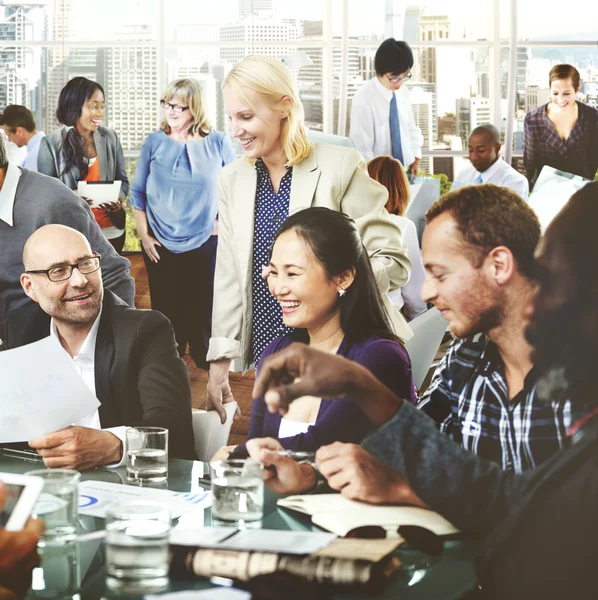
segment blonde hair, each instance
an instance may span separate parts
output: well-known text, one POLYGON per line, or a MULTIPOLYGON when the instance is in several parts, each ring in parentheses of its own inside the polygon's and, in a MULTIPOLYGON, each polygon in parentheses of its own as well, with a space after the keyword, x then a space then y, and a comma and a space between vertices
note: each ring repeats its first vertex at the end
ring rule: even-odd
MULTIPOLYGON (((174 97, 178 97, 188 105, 193 119, 189 128, 188 133, 194 136, 198 134, 205 136, 209 134, 210 129, 210 125, 207 119, 206 108, 203 92, 199 81, 192 78, 182 78, 171 81, 161 97, 161 101, 170 102, 174 97)), ((166 117, 164 117, 161 124, 160 128, 168 134, 170 134, 170 129, 166 117)))
POLYGON ((287 115, 283 122, 281 133, 281 141, 283 150, 287 158, 287 166, 292 166, 298 164, 308 156, 312 149, 304 123, 304 110, 295 84, 287 68, 279 61, 271 57, 250 55, 246 57, 235 65, 225 78, 222 87, 229 85, 233 86, 248 104, 253 107, 251 103, 243 92, 243 89, 249 89, 261 95, 273 108, 286 111, 287 115), (284 101, 285 96, 291 99, 290 104, 284 101))

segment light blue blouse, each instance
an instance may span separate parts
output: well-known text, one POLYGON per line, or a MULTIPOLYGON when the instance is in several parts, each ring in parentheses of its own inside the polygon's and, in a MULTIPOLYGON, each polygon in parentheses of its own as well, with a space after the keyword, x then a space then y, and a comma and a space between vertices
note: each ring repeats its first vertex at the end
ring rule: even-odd
POLYGON ((135 174, 130 190, 130 203, 132 207, 146 212, 149 224, 156 238, 171 252, 180 253, 196 249, 208 240, 214 228, 218 209, 217 179, 221 168, 236 158, 231 142, 224 133, 213 130, 203 139, 184 142, 171 139, 163 130, 149 135, 142 147, 135 174))

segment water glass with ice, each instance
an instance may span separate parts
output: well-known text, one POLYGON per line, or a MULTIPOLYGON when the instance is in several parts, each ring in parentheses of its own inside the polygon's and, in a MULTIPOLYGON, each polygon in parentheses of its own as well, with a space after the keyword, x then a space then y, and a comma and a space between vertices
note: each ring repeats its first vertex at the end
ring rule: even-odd
POLYGON ((129 427, 126 431, 126 443, 127 447, 126 462, 127 479, 130 483, 149 484, 165 482, 168 475, 168 429, 157 427, 129 427))
POLYGON ((264 478, 263 465, 248 458, 247 460, 229 460, 215 461, 211 463, 212 515, 216 520, 240 522, 261 520, 263 516, 264 498, 264 478))
POLYGON ((75 539, 77 527, 78 503, 78 487, 80 476, 79 471, 68 469, 41 469, 28 472, 27 475, 41 477, 44 481, 43 489, 36 503, 34 510, 34 515, 45 523, 46 529, 39 542, 40 546, 63 544, 75 539))
POLYGON ((106 562, 107 574, 106 583, 109 589, 126 594, 142 594, 160 590, 168 584, 169 561, 168 556, 168 545, 171 522, 169 511, 165 505, 154 502, 135 501, 111 505, 106 512, 106 562))

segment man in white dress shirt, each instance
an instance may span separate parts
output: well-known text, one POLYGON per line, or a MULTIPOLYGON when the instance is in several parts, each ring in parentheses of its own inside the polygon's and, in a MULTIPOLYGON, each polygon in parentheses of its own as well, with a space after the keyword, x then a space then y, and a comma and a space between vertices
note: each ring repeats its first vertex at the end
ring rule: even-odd
POLYGON ((451 189, 452 190, 469 185, 483 184, 490 183, 509 188, 525 200, 528 200, 529 186, 527 178, 518 172, 503 160, 499 153, 501 148, 500 135, 496 127, 490 124, 483 124, 474 129, 469 136, 468 143, 469 156, 471 164, 463 168, 456 177, 451 189))
POLYGON ((99 255, 92 251, 87 240, 80 232, 63 225, 51 224, 40 228, 29 237, 23 249, 24 272, 21 276, 21 284, 25 292, 35 303, 10 312, 5 343, 8 350, 50 336, 72 359, 75 367, 85 383, 100 402, 99 408, 70 427, 29 441, 29 445, 43 457, 46 466, 85 469, 108 465, 117 466, 124 461, 125 426, 161 426, 169 429, 169 448, 171 456, 195 459, 192 424, 190 385, 186 366, 178 355, 172 327, 167 318, 157 311, 132 309, 110 291, 103 289, 99 255))
POLYGON ((35 118, 32 112, 24 106, 18 105, 8 105, 0 116, 0 123, 9 141, 17 145, 19 148, 26 147, 27 153, 23 161, 19 166, 33 171, 37 171, 37 161, 41 140, 45 136, 45 132, 36 130, 36 123, 35 118))
POLYGON ((420 164, 423 136, 420 129, 416 126, 408 90, 404 84, 411 76, 410 71, 414 64, 413 53, 407 43, 389 38, 382 43, 376 52, 374 65, 377 75, 361 87, 353 97, 350 126, 350 138, 367 162, 378 156, 391 156, 399 160, 408 174, 416 175, 420 164))

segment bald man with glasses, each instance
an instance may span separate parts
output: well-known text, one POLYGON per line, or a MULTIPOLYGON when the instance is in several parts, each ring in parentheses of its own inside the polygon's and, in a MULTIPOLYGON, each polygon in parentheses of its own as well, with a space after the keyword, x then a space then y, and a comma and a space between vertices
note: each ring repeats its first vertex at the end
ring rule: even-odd
POLYGON ((68 428, 28 441, 50 468, 66 467, 81 470, 104 466, 119 466, 124 460, 124 426, 161 426, 169 429, 170 456, 195 459, 192 425, 190 384, 186 367, 178 355, 172 327, 167 318, 157 311, 132 309, 110 291, 104 291, 101 274, 101 255, 92 251, 86 238, 79 232, 66 226, 53 224, 40 228, 28 238, 23 250, 24 271, 20 279, 24 293, 36 303, 11 312, 4 344, 9 350, 50 336, 70 356, 83 380, 100 402, 100 408, 68 428))

